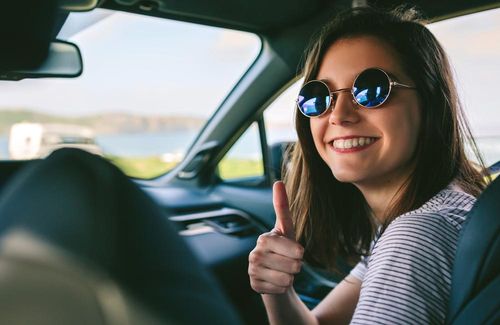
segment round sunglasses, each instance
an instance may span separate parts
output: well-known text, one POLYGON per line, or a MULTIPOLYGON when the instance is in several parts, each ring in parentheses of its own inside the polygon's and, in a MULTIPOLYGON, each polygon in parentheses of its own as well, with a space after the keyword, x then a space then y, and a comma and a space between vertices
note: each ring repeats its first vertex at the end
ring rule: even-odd
POLYGON ((388 73, 379 68, 370 68, 363 71, 357 75, 351 88, 344 88, 331 91, 326 83, 320 80, 312 80, 303 85, 299 93, 297 101, 297 107, 302 114, 308 117, 316 117, 320 116, 326 112, 335 100, 334 96, 342 92, 350 92, 353 97, 353 101, 360 106, 366 108, 377 108, 387 101, 393 87, 397 87, 411 89, 417 89, 408 85, 402 84, 392 80, 388 73))

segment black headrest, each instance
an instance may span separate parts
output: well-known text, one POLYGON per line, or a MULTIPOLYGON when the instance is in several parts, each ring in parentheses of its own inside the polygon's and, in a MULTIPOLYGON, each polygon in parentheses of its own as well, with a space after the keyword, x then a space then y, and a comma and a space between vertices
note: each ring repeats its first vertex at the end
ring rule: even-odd
POLYGON ((459 240, 452 279, 452 290, 449 307, 448 322, 455 323, 461 319, 458 323, 465 323, 469 320, 474 320, 474 324, 487 322, 492 317, 497 317, 500 309, 499 289, 500 283, 500 183, 499 176, 482 194, 471 211, 464 226, 459 240))

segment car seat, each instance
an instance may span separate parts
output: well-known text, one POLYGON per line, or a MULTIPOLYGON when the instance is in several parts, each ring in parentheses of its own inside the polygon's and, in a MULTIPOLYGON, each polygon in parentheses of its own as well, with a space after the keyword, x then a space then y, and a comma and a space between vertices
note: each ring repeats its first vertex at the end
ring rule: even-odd
POLYGON ((165 323, 162 319, 158 318, 139 302, 125 292, 113 279, 87 264, 80 261, 67 252, 28 232, 21 230, 14 230, 3 236, 0 246, 0 324, 36 324, 40 325, 65 324, 125 325, 130 324, 161 324, 165 323))
POLYGON ((446 324, 500 324, 500 245, 500 177, 497 177, 480 196, 470 213, 460 235, 452 277, 452 288, 446 324))
POLYGON ((183 324, 214 323, 237 324, 241 322, 232 305, 219 287, 207 268, 195 257, 158 205, 113 165, 99 157, 77 149, 61 149, 45 159, 27 166, 10 179, 0 198, 0 324, 133 324, 178 323, 183 324))

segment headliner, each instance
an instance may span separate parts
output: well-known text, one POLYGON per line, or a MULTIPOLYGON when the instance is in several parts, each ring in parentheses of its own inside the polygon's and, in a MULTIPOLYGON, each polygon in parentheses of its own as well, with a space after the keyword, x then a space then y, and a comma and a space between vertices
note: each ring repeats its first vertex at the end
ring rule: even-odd
POLYGON ((414 0, 410 1, 370 0, 222 0, 104 0, 100 7, 191 22, 235 29, 262 34, 272 34, 286 28, 299 25, 315 16, 349 7, 355 4, 371 4, 379 7, 390 8, 403 3, 413 4, 420 8, 428 19, 432 21, 496 7, 500 7, 500 0, 478 0, 474 1, 466 0, 414 0))

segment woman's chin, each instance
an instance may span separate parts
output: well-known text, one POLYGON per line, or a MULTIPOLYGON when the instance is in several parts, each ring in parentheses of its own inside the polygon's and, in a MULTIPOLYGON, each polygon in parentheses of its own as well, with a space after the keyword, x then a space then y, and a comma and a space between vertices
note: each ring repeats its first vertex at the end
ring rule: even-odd
POLYGON ((339 182, 346 183, 356 183, 362 181, 363 177, 358 173, 360 172, 348 171, 342 171, 332 170, 333 175, 339 182))

